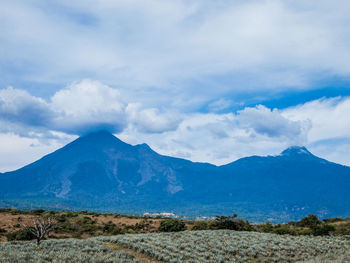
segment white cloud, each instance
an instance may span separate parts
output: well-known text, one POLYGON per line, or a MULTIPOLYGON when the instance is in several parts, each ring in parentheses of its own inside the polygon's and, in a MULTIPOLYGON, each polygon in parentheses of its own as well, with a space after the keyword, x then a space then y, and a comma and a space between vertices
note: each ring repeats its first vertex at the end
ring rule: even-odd
POLYGON ((238 111, 239 116, 238 119, 242 128, 247 128, 245 129, 252 130, 259 134, 267 135, 269 137, 277 139, 279 138, 283 140, 287 138, 291 141, 296 145, 304 144, 306 141, 306 137, 307 133, 310 128, 310 124, 308 120, 300 121, 293 121, 282 116, 280 111, 276 109, 271 110, 262 105, 258 105, 253 108, 251 107, 243 109, 245 110, 238 111))
POLYGON ((309 120, 311 123, 311 128, 308 133, 307 146, 316 154, 329 160, 340 163, 350 165, 349 151, 348 151, 350 143, 350 120, 349 116, 350 108, 350 97, 340 98, 342 97, 335 97, 337 98, 321 99, 312 101, 304 104, 289 108, 283 111, 282 115, 290 120, 297 121, 309 120))
POLYGON ((33 126, 42 126, 49 122, 53 115, 53 113, 49 108, 49 106, 43 99, 34 97, 24 90, 20 90, 9 87, 5 89, 0 90, 0 118, 1 120, 13 123, 18 123, 33 126))
POLYGON ((316 100, 284 110, 282 115, 288 118, 297 121, 310 119, 312 126, 308 135, 308 140, 310 143, 321 140, 335 138, 349 137, 350 125, 350 120, 349 116, 350 108, 350 98, 348 97, 344 98, 339 97, 335 98, 323 99, 316 100))
POLYGON ((135 126, 139 131, 146 133, 161 133, 166 131, 175 130, 178 126, 182 118, 179 113, 169 113, 171 112, 160 113, 159 109, 155 108, 151 108, 141 109, 139 104, 129 104, 126 110, 130 124, 135 126))
POLYGON ((91 131, 104 129, 114 133, 119 133, 129 125, 146 133, 159 133, 170 130, 176 129, 181 120, 181 115, 167 111, 162 111, 156 108, 146 108, 141 104, 136 102, 126 103, 119 91, 103 84, 100 82, 86 79, 80 82, 76 82, 55 93, 47 103, 44 99, 30 95, 27 91, 11 88, 0 90, 0 123, 3 124, 0 129, 3 132, 12 132, 26 136, 36 136, 40 133, 45 133, 53 131, 57 131, 64 132, 68 134, 76 134, 80 135, 91 131))
POLYGON ((57 114, 52 128, 70 133, 80 134, 91 130, 104 128, 113 132, 119 132, 124 129, 127 124, 125 110, 126 104, 122 99, 119 91, 109 87, 97 81, 88 80, 84 80, 80 82, 74 83, 63 89, 57 92, 52 96, 50 105, 57 114))
POLYGON ((11 82, 22 80, 24 82, 63 84, 86 77, 100 80, 111 85, 118 85, 122 91, 130 97, 138 95, 141 89, 146 96, 140 97, 141 102, 152 100, 151 108, 169 104, 181 98, 186 101, 192 99, 193 94, 202 97, 202 101, 212 101, 226 95, 249 90, 292 89, 308 89, 315 79, 339 76, 350 76, 349 16, 350 6, 346 0, 335 3, 327 1, 213 1, 135 1, 58 1, 45 4, 33 1, 13 1, 2 3, 0 13, 1 19, 0 48, 5 51, 0 54, 2 75, 11 82), (173 95, 166 98, 161 95, 166 91, 173 95))

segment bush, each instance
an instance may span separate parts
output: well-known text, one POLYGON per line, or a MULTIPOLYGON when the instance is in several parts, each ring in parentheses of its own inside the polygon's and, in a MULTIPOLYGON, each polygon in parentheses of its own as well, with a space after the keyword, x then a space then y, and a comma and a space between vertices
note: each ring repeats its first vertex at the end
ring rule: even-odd
POLYGON ((36 210, 32 210, 31 213, 34 215, 40 215, 44 213, 46 211, 43 209, 34 209, 36 210))
POLYGON ((330 232, 334 232, 335 231, 335 227, 331 225, 325 224, 321 224, 323 225, 319 225, 313 228, 312 227, 312 231, 313 235, 318 235, 316 236, 323 235, 329 235, 330 232))
POLYGON ((261 224, 259 227, 259 231, 266 232, 264 233, 272 232, 273 228, 273 225, 268 221, 266 221, 265 224, 261 224))
POLYGON ((25 228, 14 232, 8 233, 6 235, 7 240, 10 241, 32 240, 36 238, 29 230, 30 229, 25 228))
POLYGON ((323 223, 318 219, 318 217, 316 215, 310 214, 308 216, 303 218, 296 224, 301 227, 306 227, 313 228, 323 223))
POLYGON ((110 221, 108 222, 103 224, 103 229, 102 227, 104 234, 114 235, 123 234, 123 230, 115 224, 110 221))
POLYGON ((288 225, 284 224, 279 224, 273 228, 272 233, 283 235, 287 234, 291 235, 295 235, 296 234, 294 230, 289 227, 288 225))
POLYGON ((186 230, 186 227, 183 221, 175 219, 166 219, 162 221, 161 220, 158 230, 161 232, 175 232, 182 231, 186 230))
POLYGON ((0 236, 7 232, 5 229, 0 228, 0 236))
POLYGON ((224 229, 240 231, 249 231, 253 230, 253 228, 248 221, 243 220, 241 219, 237 219, 237 215, 235 214, 232 216, 217 216, 215 220, 210 224, 210 229, 224 229))
POLYGON ((198 221, 196 222, 195 222, 191 230, 208 230, 209 228, 209 223, 205 221, 198 221))

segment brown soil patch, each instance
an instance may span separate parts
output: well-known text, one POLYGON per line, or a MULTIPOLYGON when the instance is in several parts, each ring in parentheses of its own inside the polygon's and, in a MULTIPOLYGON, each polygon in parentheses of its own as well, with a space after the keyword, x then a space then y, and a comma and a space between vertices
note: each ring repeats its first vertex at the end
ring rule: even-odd
POLYGON ((34 224, 33 223, 33 219, 37 218, 36 216, 32 215, 14 215, 7 213, 0 213, 0 228, 4 229, 9 232, 13 232, 25 227, 25 226, 34 224))
MULTIPOLYGON (((120 225, 124 225, 129 226, 134 225, 137 223, 139 223, 145 219, 134 218, 122 217, 117 217, 112 215, 108 215, 104 216, 105 215, 94 216, 88 215, 92 220, 96 219, 98 223, 106 223, 110 221, 115 224, 120 225)), ((159 219, 147 219, 147 221, 151 223, 151 225, 157 228, 158 228, 159 225, 161 220, 159 219)))

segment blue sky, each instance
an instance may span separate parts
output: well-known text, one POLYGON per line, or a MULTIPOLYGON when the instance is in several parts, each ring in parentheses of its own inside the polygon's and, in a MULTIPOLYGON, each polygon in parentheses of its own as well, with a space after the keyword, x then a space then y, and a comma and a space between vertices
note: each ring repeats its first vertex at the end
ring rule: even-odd
POLYGON ((35 1, 14 1, 0 2, 0 171, 16 169, 60 147, 80 135, 101 128, 108 129, 125 141, 133 144, 146 142, 159 153, 200 161, 223 164, 244 156, 277 154, 287 147, 294 145, 306 145, 314 154, 350 166, 350 85, 350 3, 346 1, 268 1, 241 1, 157 0, 141 1, 137 0, 35 1))

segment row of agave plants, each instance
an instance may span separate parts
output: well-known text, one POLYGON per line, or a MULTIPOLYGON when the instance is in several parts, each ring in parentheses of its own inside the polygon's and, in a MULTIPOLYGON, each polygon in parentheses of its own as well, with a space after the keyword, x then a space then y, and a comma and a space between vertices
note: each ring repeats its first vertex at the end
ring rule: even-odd
POLYGON ((51 240, 43 240, 39 247, 33 241, 15 241, 0 244, 0 262, 46 262, 126 262, 141 262, 127 248, 131 249, 147 256, 159 262, 350 262, 350 236, 342 236, 338 237, 330 236, 300 236, 280 235, 265 233, 224 230, 205 230, 201 231, 189 231, 165 233, 137 234, 131 234, 112 236, 103 236, 82 240, 73 239, 51 240))
POLYGON ((33 241, 16 241, 4 243, 0 243, 0 263, 44 263, 81 262, 107 263, 122 262, 126 263, 141 262, 130 254, 123 251, 116 251, 110 247, 106 246, 103 242, 91 239, 84 240, 72 239, 63 239, 61 240, 46 240, 41 242, 40 246, 37 246, 33 241))
POLYGON ((335 260, 341 262, 350 262, 350 236, 335 237, 327 236, 323 237, 279 235, 267 233, 247 232, 224 230, 206 230, 204 231, 189 231, 173 233, 159 233, 132 235, 124 235, 109 237, 100 237, 97 239, 106 242, 114 242, 145 254, 160 261, 169 262, 294 262, 312 260, 316 262, 320 261, 335 260))

